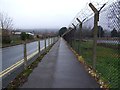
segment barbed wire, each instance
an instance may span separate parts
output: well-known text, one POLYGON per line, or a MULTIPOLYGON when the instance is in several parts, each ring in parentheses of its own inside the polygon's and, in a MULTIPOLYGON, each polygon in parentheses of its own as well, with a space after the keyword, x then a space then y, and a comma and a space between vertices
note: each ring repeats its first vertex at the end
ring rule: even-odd
POLYGON ((81 8, 81 11, 76 14, 76 15, 72 20, 68 26, 68 27, 72 27, 72 23, 74 23, 76 26, 78 23, 76 20, 76 18, 79 18, 81 21, 85 19, 86 18, 86 20, 83 22, 87 21, 88 18, 89 19, 92 15, 93 17, 93 13, 89 6, 89 3, 93 3, 91 4, 95 5, 95 7, 99 10, 100 9, 102 5, 106 3, 106 5, 101 12, 101 13, 107 10, 110 4, 117 1, 118 0, 109 0, 105 1, 107 0, 102 0, 98 2, 94 1, 89 0, 91 1, 88 3, 87 2, 85 6, 82 10, 81 8))
POLYGON ((120 13, 120 1, 116 1, 118 2, 115 2, 111 5, 110 6, 108 14, 108 19, 111 24, 112 22, 110 29, 113 29, 113 27, 117 29, 118 30, 120 30, 120 26, 119 28, 120 24, 120 15, 119 17, 120 13))

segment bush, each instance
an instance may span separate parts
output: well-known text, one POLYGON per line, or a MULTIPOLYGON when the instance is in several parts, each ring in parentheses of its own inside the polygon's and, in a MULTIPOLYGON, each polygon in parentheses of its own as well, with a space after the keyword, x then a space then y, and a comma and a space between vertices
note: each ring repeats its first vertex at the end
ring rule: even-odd
POLYGON ((2 36, 2 43, 8 44, 12 43, 10 42, 12 41, 10 36, 2 36))
POLYGON ((33 39, 33 36, 28 34, 25 33, 27 32, 22 32, 21 35, 20 35, 22 40, 31 39, 33 39))
POLYGON ((27 35, 27 39, 33 39, 33 36, 28 34, 27 35))
POLYGON ((21 35, 20 35, 22 40, 26 40, 27 38, 27 34, 24 32, 22 32, 21 35))

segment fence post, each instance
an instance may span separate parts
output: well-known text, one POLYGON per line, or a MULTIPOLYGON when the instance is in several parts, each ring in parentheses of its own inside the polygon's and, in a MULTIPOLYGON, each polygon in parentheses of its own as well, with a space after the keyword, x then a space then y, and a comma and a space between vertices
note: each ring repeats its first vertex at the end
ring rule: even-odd
POLYGON ((79 46, 79 54, 83 51, 80 51, 80 46, 82 42, 82 21, 80 24, 80 39, 79 43, 80 41, 79 46))
POLYGON ((26 40, 24 43, 24 69, 28 68, 27 67, 27 51, 26 44, 26 40))
POLYGON ((40 38, 38 41, 38 49, 40 55, 40 38))
POLYGON ((78 52, 80 55, 80 45, 82 42, 82 22, 77 18, 76 18, 79 23, 80 33, 79 32, 80 37, 79 38, 81 39, 79 39, 78 52))
POLYGON ((97 68, 96 67, 96 56, 97 58, 96 54, 97 40, 97 36, 98 28, 98 24, 99 18, 98 20, 99 14, 98 10, 94 7, 92 3, 89 3, 89 5, 94 12, 94 27, 93 36, 94 34, 93 41, 93 69, 97 68))
POLYGON ((73 36, 73 47, 75 51, 77 49, 75 48, 76 46, 75 42, 76 44, 75 40, 76 42, 75 35, 76 26, 72 23, 72 24, 74 28, 74 29, 73 33, 74 31, 73 36))
POLYGON ((98 26, 97 28, 98 24, 97 17, 98 17, 96 13, 94 16, 94 32, 93 45, 93 67, 95 70, 96 66, 96 56, 97 58, 96 53, 97 42, 97 38, 98 26))
POLYGON ((103 5, 100 9, 99 11, 94 7, 92 3, 89 3, 90 8, 93 10, 94 14, 94 30, 93 34, 94 32, 93 45, 93 67, 95 70, 96 66, 96 57, 97 59, 96 52, 97 43, 97 39, 98 25, 99 17, 99 13, 106 4, 107 3, 103 4, 103 5))

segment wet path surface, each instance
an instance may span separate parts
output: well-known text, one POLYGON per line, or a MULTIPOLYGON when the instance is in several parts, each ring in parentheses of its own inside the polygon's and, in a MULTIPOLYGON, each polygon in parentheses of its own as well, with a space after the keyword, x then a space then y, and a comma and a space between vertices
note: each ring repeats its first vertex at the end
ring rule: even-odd
POLYGON ((84 67, 77 59, 74 55, 72 51, 70 50, 66 44, 63 39, 61 39, 54 45, 50 51, 43 59, 39 64, 37 68, 36 67, 28 78, 28 81, 20 88, 99 88, 99 86, 93 78, 85 71, 84 67))

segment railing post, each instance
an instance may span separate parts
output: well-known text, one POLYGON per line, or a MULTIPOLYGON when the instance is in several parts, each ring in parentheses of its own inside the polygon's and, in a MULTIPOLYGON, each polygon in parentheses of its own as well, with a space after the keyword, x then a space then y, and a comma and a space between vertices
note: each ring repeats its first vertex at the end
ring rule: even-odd
POLYGON ((50 37, 48 37, 48 46, 50 46, 50 37))
POLYGON ((55 43, 56 41, 56 36, 55 38, 55 43))
POLYGON ((53 44, 54 42, 54 36, 53 38, 53 44))
POLYGON ((52 38, 52 45, 53 43, 53 36, 52 38))
POLYGON ((53 43, 55 43, 55 37, 53 37, 53 43))
POLYGON ((57 43, 57 37, 56 35, 55 40, 57 43))
POLYGON ((54 43, 54 37, 52 37, 52 43, 54 43))
POLYGON ((51 39, 51 43, 53 44, 53 36, 51 39))
POLYGON ((28 68, 27 67, 27 53, 26 42, 24 42, 24 69, 28 68))
POLYGON ((53 43, 55 43, 55 37, 53 37, 53 43))
POLYGON ((53 44, 54 42, 54 36, 53 38, 53 44))
POLYGON ((53 43, 53 36, 52 38, 52 45, 53 43))
POLYGON ((56 37, 54 37, 54 42, 56 42, 56 37))
POLYGON ((45 37, 44 41, 45 45, 44 43, 45 47, 44 45, 46 51, 46 37, 45 37))
POLYGON ((40 55, 40 38, 38 41, 38 49, 40 55))
POLYGON ((51 36, 50 38, 50 46, 51 44, 51 36))

